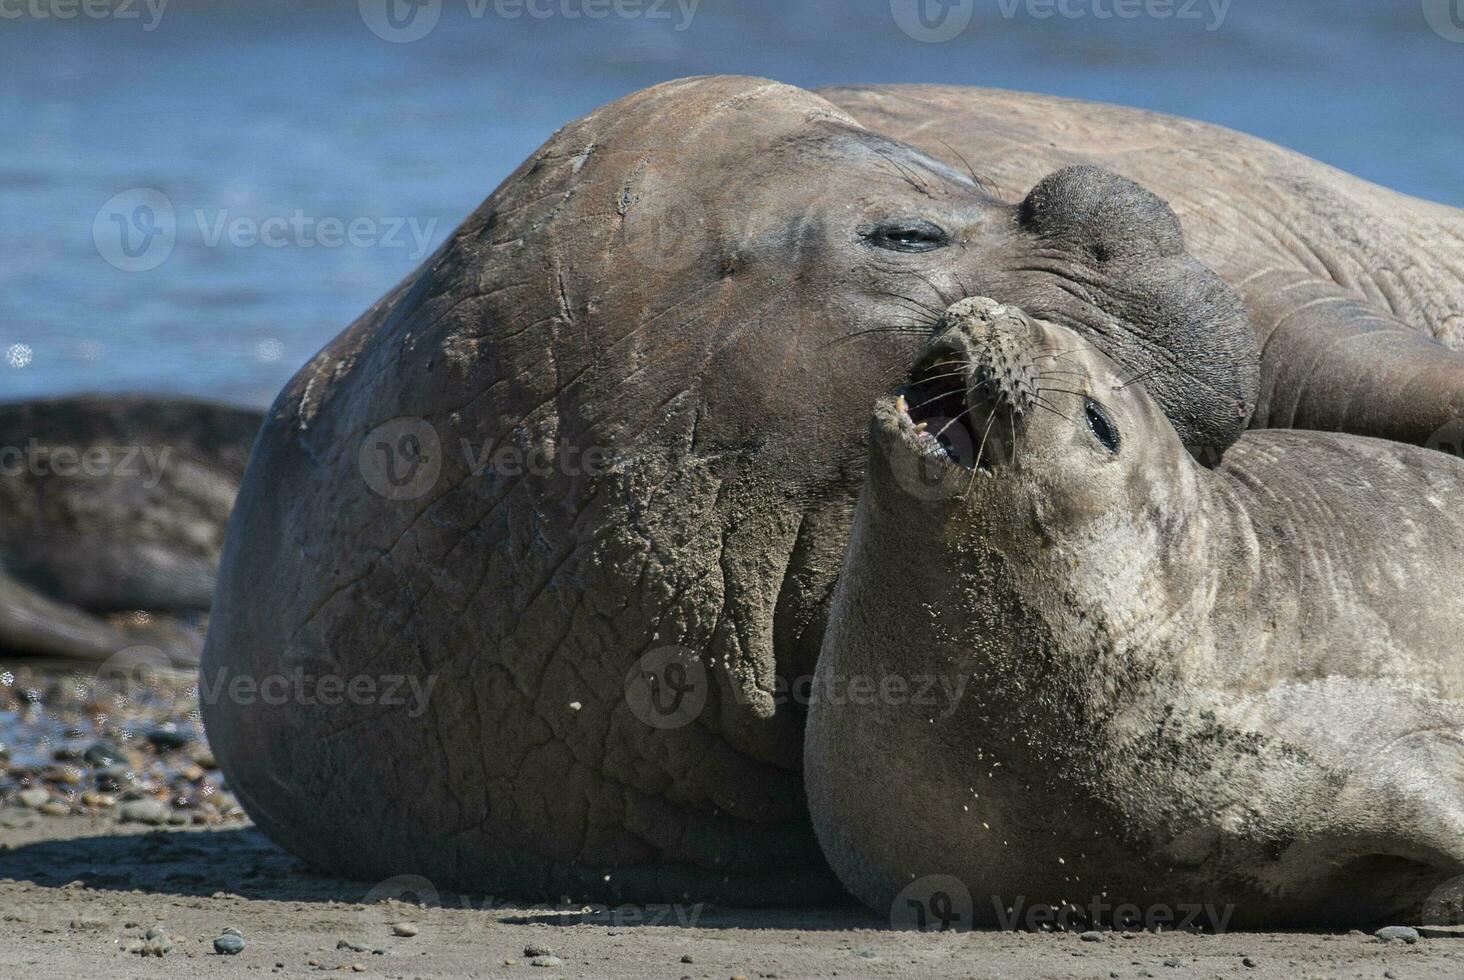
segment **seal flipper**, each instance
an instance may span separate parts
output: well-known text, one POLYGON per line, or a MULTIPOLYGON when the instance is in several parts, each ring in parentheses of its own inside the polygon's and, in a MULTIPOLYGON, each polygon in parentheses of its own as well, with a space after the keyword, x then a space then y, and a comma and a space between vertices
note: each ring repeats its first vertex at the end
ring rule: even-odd
POLYGON ((1343 287, 1283 269, 1270 269, 1243 280, 1236 287, 1250 307, 1263 349, 1261 398, 1250 424, 1259 428, 1296 428, 1347 432, 1460 453, 1458 436, 1464 431, 1464 354, 1434 339, 1429 333, 1368 303, 1343 287))
MULTIPOLYGON (((6 575, 0 574, 0 652, 34 656, 49 656, 97 662, 102 662, 124 650, 158 640, 157 636, 146 634, 132 636, 81 610, 56 601, 6 575)), ((175 641, 167 643, 168 653, 173 659, 186 661, 190 665, 198 663, 198 651, 175 641)))

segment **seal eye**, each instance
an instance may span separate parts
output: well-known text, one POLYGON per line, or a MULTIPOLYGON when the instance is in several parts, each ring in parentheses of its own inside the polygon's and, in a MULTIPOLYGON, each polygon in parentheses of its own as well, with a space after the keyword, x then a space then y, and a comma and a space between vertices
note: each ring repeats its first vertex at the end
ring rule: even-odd
POLYGON ((1117 453, 1120 441, 1117 428, 1105 411, 1097 402, 1090 398, 1084 398, 1084 412, 1089 428, 1097 439, 1112 453, 1117 453))
POLYGON ((946 246, 950 240, 945 230, 931 222, 921 219, 901 219, 880 224, 868 232, 865 237, 871 245, 890 250, 915 253, 932 251, 946 246))

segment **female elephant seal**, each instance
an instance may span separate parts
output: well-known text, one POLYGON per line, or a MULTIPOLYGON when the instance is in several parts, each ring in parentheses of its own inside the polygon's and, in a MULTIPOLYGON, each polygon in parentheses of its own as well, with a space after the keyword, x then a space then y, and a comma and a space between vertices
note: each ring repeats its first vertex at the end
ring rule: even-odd
POLYGON ((1356 436, 1288 431, 1249 432, 1213 471, 1194 462, 1143 385, 1075 334, 986 299, 959 302, 900 392, 877 402, 868 468, 820 657, 807 733, 805 775, 815 828, 837 874, 860 899, 881 910, 921 897, 922 879, 969 888, 976 923, 1021 922, 1024 907, 1065 908, 1074 919, 1140 918, 1153 907, 1231 909, 1234 923, 1361 922, 1418 912, 1431 889, 1464 870, 1464 610, 1455 576, 1464 546, 1464 462, 1428 450, 1356 436), (897 689, 959 693, 942 704, 889 695, 897 689))

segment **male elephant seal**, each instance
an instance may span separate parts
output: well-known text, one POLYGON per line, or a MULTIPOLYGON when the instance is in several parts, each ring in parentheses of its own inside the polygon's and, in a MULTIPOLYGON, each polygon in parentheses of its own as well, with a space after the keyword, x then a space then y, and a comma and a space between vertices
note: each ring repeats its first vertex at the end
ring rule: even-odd
MULTIPOLYGON (((1344 431, 1460 451, 1464 423, 1464 212, 1379 187, 1267 142, 1220 127, 1131 108, 993 89, 932 85, 838 87, 820 93, 865 125, 952 164, 965 160, 1004 198, 1019 196, 1043 176, 1059 168, 1080 164, 1101 166, 1138 182, 1170 203, 1182 220, 1189 249, 1237 290, 1244 299, 1263 349, 1260 393, 1252 426, 1344 431)), ((1023 306, 1033 316, 1047 317, 1049 292, 1032 293, 1023 306)))
POLYGON ((973 922, 996 925, 1025 903, 1110 919, 1115 907, 1233 907, 1235 923, 1364 922, 1417 913, 1432 888, 1464 871, 1464 609, 1455 579, 1464 545, 1464 461, 1415 447, 1348 435, 1285 431, 1247 433, 1214 470, 1195 462, 1142 384, 1072 332, 988 300, 962 300, 917 363, 904 390, 879 400, 871 432, 870 460, 820 657, 807 729, 805 775, 815 827, 834 868, 855 895, 881 911, 922 899, 920 878, 957 879, 974 895, 973 922), (938 704, 888 696, 893 678, 914 692, 927 677, 957 696, 938 704), (977 454, 951 453, 933 436, 943 427, 966 427, 977 454))
POLYGON ((1150 192, 1091 165, 1057 168, 1020 195, 994 197, 945 146, 946 164, 857 121, 821 96, 761 79, 716 77, 668 82, 605 107, 556 134, 463 223, 441 250, 320 353, 282 392, 264 429, 231 525, 203 667, 209 678, 358 678, 360 697, 279 704, 225 698, 202 706, 214 748, 244 806, 268 834, 316 864, 368 879, 409 872, 449 885, 535 898, 702 899, 754 903, 821 901, 838 891, 809 827, 800 771, 804 707, 787 690, 811 675, 864 464, 867 407, 901 377, 948 303, 973 292, 1028 303, 1102 347, 1147 384, 1193 451, 1210 459, 1236 438, 1261 395, 1256 341, 1236 293, 1187 254, 1175 214, 1150 192), (435 685, 425 710, 388 694, 406 676, 435 685))
POLYGON ((196 664, 199 652, 197 631, 178 631, 157 620, 150 628, 121 631, 101 616, 119 612, 194 613, 209 609, 226 524, 262 414, 254 410, 184 400, 136 396, 87 396, 0 405, 0 653, 102 660, 139 645, 151 645, 181 661, 196 664))

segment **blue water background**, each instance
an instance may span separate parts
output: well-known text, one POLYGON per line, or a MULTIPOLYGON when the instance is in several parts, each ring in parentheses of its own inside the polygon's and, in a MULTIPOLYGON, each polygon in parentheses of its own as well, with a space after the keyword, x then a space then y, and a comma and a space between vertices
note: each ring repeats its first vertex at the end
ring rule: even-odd
POLYGON ((475 16, 467 0, 439 0, 440 20, 430 35, 409 43, 389 43, 369 30, 360 3, 171 0, 158 20, 137 0, 134 18, 62 20, 23 12, 36 0, 4 0, 0 28, 0 399, 27 398, 90 390, 169 391, 265 405, 299 365, 411 268, 559 125, 619 95, 664 79, 713 71, 758 74, 797 84, 922 81, 999 86, 1122 103, 1196 117, 1257 134, 1403 192, 1464 206, 1464 45, 1430 28, 1422 0, 1233 0, 1218 26, 1204 0, 1196 18, 1098 17, 1114 0, 1075 4, 1085 17, 1004 16, 998 0, 976 0, 974 21, 953 40, 925 44, 900 31, 889 1, 702 0, 688 27, 672 4, 667 17, 572 18, 582 0, 539 0, 541 16, 475 16), (431 233, 420 249, 406 230, 392 243, 333 247, 205 245, 197 213, 206 223, 295 215, 375 220, 378 238, 398 218, 431 233), (136 188, 155 188, 176 208, 177 241, 165 262, 144 272, 110 265, 95 242, 94 223, 107 200, 136 188))

